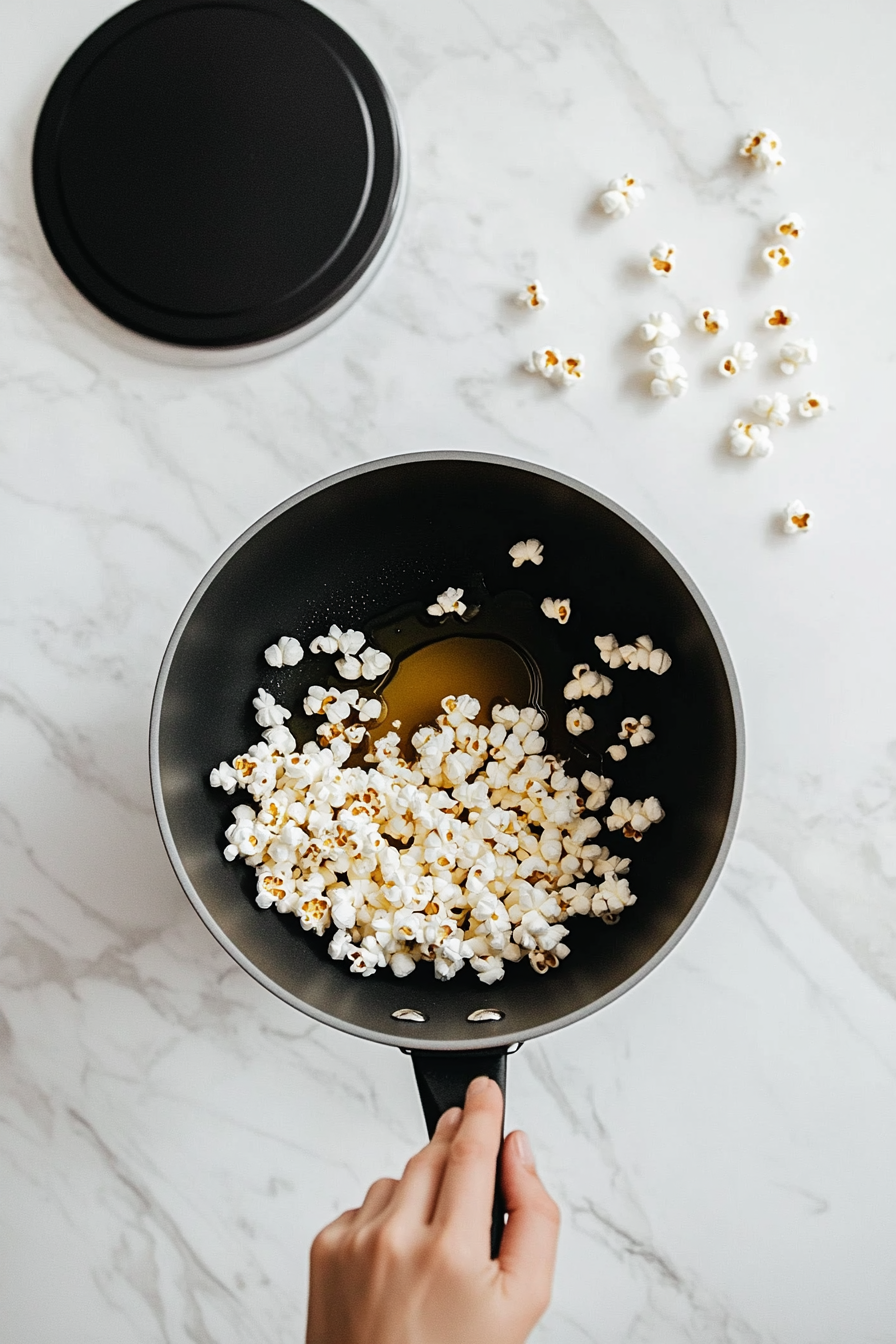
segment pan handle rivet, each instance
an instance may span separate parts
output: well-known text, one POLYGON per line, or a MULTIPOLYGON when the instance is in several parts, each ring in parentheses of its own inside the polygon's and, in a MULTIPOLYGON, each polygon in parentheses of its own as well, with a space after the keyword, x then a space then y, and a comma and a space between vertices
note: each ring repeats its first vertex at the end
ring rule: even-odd
POLYGON ((426 1022, 428 1018, 426 1014, 414 1008, 399 1008, 391 1014, 392 1018, 399 1020, 420 1023, 426 1022))
POLYGON ((474 1011, 468 1015, 467 1020, 474 1023, 496 1022, 502 1020, 505 1015, 503 1011, 490 1008, 483 1008, 474 1011))

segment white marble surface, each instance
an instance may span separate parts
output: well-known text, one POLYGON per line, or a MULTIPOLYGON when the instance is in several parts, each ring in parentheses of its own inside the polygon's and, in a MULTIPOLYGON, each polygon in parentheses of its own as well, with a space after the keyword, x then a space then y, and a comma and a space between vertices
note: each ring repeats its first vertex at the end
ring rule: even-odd
POLYGON ((554 1305, 535 1338, 555 1344, 891 1344, 896 1337, 896 743, 892 691, 894 252, 892 52, 896 11, 875 0, 842 5, 581 0, 328 1, 325 7, 367 43, 397 91, 413 168, 408 214, 394 258, 361 304, 313 343, 266 364, 214 372, 166 367, 138 359, 91 331, 36 234, 26 175, 33 125, 48 83, 72 48, 116 6, 107 0, 7 0, 0 17, 0 545, 3 551, 2 1018, 0 1335, 11 1344, 285 1344, 302 1338, 307 1244, 316 1228, 420 1143, 422 1126, 407 1059, 307 1022, 237 970, 195 919, 168 868, 150 808, 145 745, 151 685, 172 625, 205 567, 257 515, 327 470, 396 452, 458 445, 550 463, 597 486, 642 518, 683 559, 718 614, 741 677, 750 740, 743 822, 724 879, 691 934, 647 982, 589 1022, 526 1047, 511 1063, 510 1120, 528 1127, 565 1215, 554 1305), (680 405, 651 403, 630 333, 661 292, 633 266, 660 236, 677 242, 682 261, 661 302, 682 317, 704 302, 727 307, 733 332, 761 345, 761 364, 734 386, 707 371, 719 349, 691 332, 681 339, 692 391, 680 405), (795 306, 822 353, 811 382, 838 406, 827 421, 791 424, 766 462, 734 461, 724 451, 724 426, 760 390, 787 386, 755 321, 772 298, 795 306), (536 334, 588 356, 588 383, 566 395, 517 371, 536 334), (810 222, 794 274, 775 284, 752 263, 768 227, 787 208, 810 222), (592 203, 608 177, 632 168, 649 182, 648 203, 624 223, 598 217, 592 203), (751 173, 731 151, 755 123, 780 131, 789 163, 773 181, 751 173), (812 536, 783 539, 771 518, 795 494, 818 511, 812 536), (535 271, 552 297, 545 315, 513 312, 505 296, 535 271))

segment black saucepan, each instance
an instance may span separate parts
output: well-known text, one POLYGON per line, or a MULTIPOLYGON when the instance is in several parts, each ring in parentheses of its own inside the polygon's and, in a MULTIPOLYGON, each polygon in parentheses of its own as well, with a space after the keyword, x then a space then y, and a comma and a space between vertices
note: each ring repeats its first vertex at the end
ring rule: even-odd
POLYGON ((242 967, 283 1000, 325 1024, 411 1052, 430 1133, 442 1110, 462 1100, 467 1081, 484 1071, 504 1083, 507 1051, 519 1043, 576 1021, 618 997, 650 971, 681 937, 711 892, 732 837, 743 782, 743 721, 733 668, 718 627, 693 582, 666 549, 632 517, 597 492, 545 468, 480 454, 453 452, 402 457, 368 464, 326 479, 282 503, 234 542, 199 585, 178 622, 162 663, 152 711, 150 752, 153 797, 168 856, 187 895, 211 932, 242 967), (384 970, 366 979, 326 956, 326 940, 303 932, 296 918, 257 908, 252 870, 222 858, 223 831, 235 802, 207 784, 210 768, 260 738, 250 699, 264 685, 283 705, 299 706, 308 684, 333 681, 333 658, 307 656, 298 666, 271 669, 261 652, 282 634, 295 634, 304 645, 332 624, 378 630, 377 643, 385 648, 448 586, 464 588, 474 618, 432 625, 428 639, 495 634, 519 645, 533 669, 533 689, 548 717, 548 749, 570 760, 569 773, 601 768, 616 781, 613 793, 635 798, 658 795, 667 817, 638 843, 613 833, 611 850, 632 856, 630 882, 639 899, 615 925, 577 916, 568 924, 571 955, 547 975, 537 975, 526 962, 509 966, 502 982, 485 989, 468 967, 449 983, 436 983, 425 962, 406 980, 384 970), (622 643, 645 633, 673 656, 668 674, 616 670, 612 695, 587 702, 596 727, 578 740, 566 734, 562 687, 576 662, 603 668, 592 636, 613 631, 622 643), (617 765, 603 757, 625 715, 651 714, 657 739, 617 765), (544 563, 511 568, 509 546, 531 536, 544 543, 544 563), (572 617, 564 627, 540 615, 544 596, 571 598, 572 617))

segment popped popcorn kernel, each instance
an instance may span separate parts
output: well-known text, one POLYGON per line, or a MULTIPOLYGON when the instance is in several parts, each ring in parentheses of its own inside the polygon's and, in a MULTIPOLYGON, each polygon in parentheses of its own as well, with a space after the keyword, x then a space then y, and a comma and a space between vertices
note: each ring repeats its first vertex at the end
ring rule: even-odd
POLYGON ((688 392, 688 374, 680 362, 677 351, 670 346, 655 347, 647 354, 647 361, 651 368, 652 374, 649 386, 651 394, 656 397, 680 398, 688 392))
POLYGON ((783 427, 789 423, 791 407, 789 397, 783 393, 775 393, 771 395, 763 394, 755 398, 752 408, 755 413, 763 418, 771 425, 783 427))
POLYGON ((568 386, 576 385, 583 380, 585 363, 584 358, 580 355, 564 357, 560 364, 558 376, 563 385, 568 386))
POLYGON ((537 566, 543 563, 543 544, 535 538, 515 543, 510 549, 509 554, 512 559, 514 568, 518 568, 528 561, 537 566))
POLYGON ((532 280, 516 296, 516 301, 519 305, 531 310, 540 310, 547 306, 549 301, 538 280, 532 280))
POLYGON ((803 234, 805 227, 802 217, 795 212, 790 212, 781 218, 775 226, 775 234, 793 240, 799 239, 803 234))
POLYGON ((652 719, 646 715, 639 718, 629 716, 622 720, 621 729, 618 735, 619 739, 632 747, 637 747, 648 744, 654 740, 655 735, 651 730, 652 719))
POLYGON ((780 137, 771 129, 762 129, 750 133, 742 142, 739 149, 740 156, 748 158, 756 168, 771 173, 783 166, 785 161, 781 153, 780 137))
POLYGON ((785 533, 793 535, 806 532, 813 526, 813 513, 799 499, 790 502, 786 507, 783 514, 783 529, 785 533))
POLYGON ((651 275, 663 277, 671 274, 674 269, 676 258, 676 247, 661 240, 651 248, 648 256, 647 269, 651 275))
POLYGON ((829 401, 827 397, 819 393, 807 392, 798 404, 797 408, 800 415, 805 418, 816 418, 827 414, 830 409, 829 401))
POLYGON ((593 698, 598 698, 608 695, 612 691, 613 683, 609 677, 601 673, 593 671, 588 664, 577 664, 572 670, 572 678, 564 688, 564 697, 571 700, 589 696, 593 698))
POLYGON ((760 257, 772 271, 786 271, 792 264, 792 256, 786 247, 782 245, 772 245, 763 249, 760 257))
POLYGON ((808 339, 799 339, 786 342, 782 345, 779 360, 779 365, 781 372, 789 376, 793 375, 799 366, 817 363, 818 354, 815 342, 810 338, 808 339))
POLYGON ((297 639, 287 636, 282 636, 277 642, 264 650, 264 656, 267 663, 272 667, 293 666, 298 664, 304 656, 304 650, 297 639))
POLYGON ((749 422, 736 419, 729 429, 729 446, 732 454, 741 457, 751 456, 757 458, 769 457, 773 451, 773 446, 768 425, 749 422))
POLYGON ((459 588, 449 588, 437 596, 436 602, 427 607, 428 614, 438 616, 454 613, 461 615, 467 610, 466 605, 461 601, 465 589, 459 588))
POLYGON ((721 375, 727 377, 732 377, 742 370, 749 370, 756 361, 758 354, 755 346, 750 341, 742 341, 735 344, 731 353, 727 356, 723 357, 718 366, 718 370, 721 375))
POLYGON ((542 600, 540 608, 544 615, 551 619, 557 620, 559 624, 564 625, 568 622, 571 612, 571 604, 569 598, 559 599, 547 597, 542 600))
POLYGON ((524 367, 526 371, 540 374, 546 378, 553 378, 562 366, 562 356, 559 350, 551 347, 546 347, 533 351, 524 367))
POLYGON ((594 728, 594 721, 585 711, 583 707, 579 705, 570 710, 566 717, 566 728, 571 735, 578 736, 594 728))
POLYGON ((277 704, 274 696, 262 688, 258 688, 258 694, 253 700, 253 706, 256 711, 255 719, 264 729, 284 724, 291 716, 290 711, 284 707, 277 704))
POLYGON ((599 201, 604 213, 614 218, 624 218, 645 199, 645 193, 643 187, 637 178, 629 174, 623 177, 612 179, 609 183, 606 191, 600 196, 599 201))
POLYGON ((657 346, 665 346, 680 336, 680 329, 670 314, 663 312, 652 312, 644 322, 639 325, 638 332, 640 338, 646 343, 653 343, 657 346))
POLYGON ((724 310, 707 307, 700 310, 694 319, 694 326, 700 332, 712 335, 719 334, 728 329, 728 317, 724 310))
POLYGON ((781 305, 766 310, 762 320, 765 327, 772 330, 783 329, 793 325, 798 321, 798 314, 785 306, 781 305))

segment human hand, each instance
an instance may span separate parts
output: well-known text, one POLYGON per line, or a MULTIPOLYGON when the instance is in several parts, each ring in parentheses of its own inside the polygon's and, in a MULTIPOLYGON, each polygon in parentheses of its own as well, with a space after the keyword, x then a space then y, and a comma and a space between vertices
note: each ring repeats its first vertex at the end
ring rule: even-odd
POLYGON ((559 1209, 538 1178, 527 1137, 519 1130, 509 1135, 503 1145, 502 1182, 508 1213, 498 1259, 491 1260, 490 1238, 495 1166, 501 1141, 504 1102, 496 1082, 478 1077, 469 1085, 464 1109, 454 1108, 443 1115, 430 1143, 410 1159, 400 1180, 384 1178, 373 1183, 360 1208, 347 1211, 319 1233, 312 1246, 307 1344, 522 1344, 548 1306, 559 1228, 559 1209))

